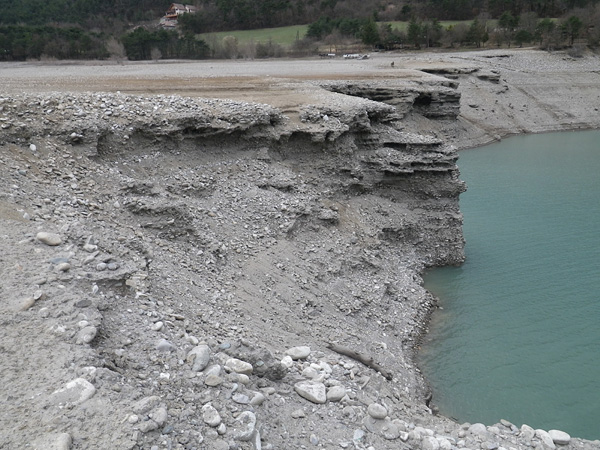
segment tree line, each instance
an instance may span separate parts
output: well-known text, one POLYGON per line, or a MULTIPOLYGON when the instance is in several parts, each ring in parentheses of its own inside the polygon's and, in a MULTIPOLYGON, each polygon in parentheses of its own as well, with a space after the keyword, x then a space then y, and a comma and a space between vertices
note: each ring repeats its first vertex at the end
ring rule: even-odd
MULTIPOLYGON (((178 31, 159 30, 154 26, 171 3, 159 0, 0 0, 0 60, 24 60, 29 58, 86 59, 101 59, 111 55, 134 59, 229 57, 240 54, 235 40, 207 43, 195 36, 199 33, 301 24, 309 24, 307 37, 297 40, 292 51, 308 53, 323 45, 334 48, 350 41, 361 42, 366 46, 387 49, 409 46, 416 48, 439 46, 521 45, 534 43, 545 48, 557 48, 583 38, 592 46, 600 46, 600 3, 596 0, 268 0, 190 0, 199 9, 199 13, 180 16, 178 31), (396 20, 408 21, 408 28, 400 30, 387 23, 396 20), (465 20, 470 22, 443 27, 439 20, 465 20)), ((245 51, 249 56, 279 56, 285 52, 276 43, 255 43, 256 48, 245 51)))

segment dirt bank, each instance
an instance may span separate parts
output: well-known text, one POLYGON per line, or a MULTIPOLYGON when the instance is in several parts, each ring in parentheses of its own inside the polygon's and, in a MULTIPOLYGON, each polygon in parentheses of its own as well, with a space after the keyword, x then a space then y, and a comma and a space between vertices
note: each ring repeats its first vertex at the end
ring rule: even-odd
POLYGON ((460 263, 463 246, 458 198, 464 187, 458 178, 456 150, 516 133, 599 127, 598 57, 571 60, 563 55, 522 51, 449 54, 379 55, 364 61, 323 60, 124 64, 7 64, 0 66, 0 260, 2 269, 0 346, 1 400, 0 443, 3 448, 245 449, 274 448, 549 448, 561 442, 566 448, 593 449, 600 445, 507 422, 495 426, 459 425, 431 413, 426 386, 411 359, 433 301, 420 285, 424 266, 460 263))

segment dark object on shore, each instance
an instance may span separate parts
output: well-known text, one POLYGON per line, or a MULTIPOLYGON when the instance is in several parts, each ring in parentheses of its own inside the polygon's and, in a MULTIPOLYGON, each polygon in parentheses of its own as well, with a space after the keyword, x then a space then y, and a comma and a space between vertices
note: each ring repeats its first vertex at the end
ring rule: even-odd
POLYGON ((382 374, 386 379, 391 380, 393 379, 393 375, 391 373, 374 361, 373 357, 369 355, 357 352, 347 347, 332 343, 328 343, 328 348, 335 352, 349 357, 358 361, 382 374))

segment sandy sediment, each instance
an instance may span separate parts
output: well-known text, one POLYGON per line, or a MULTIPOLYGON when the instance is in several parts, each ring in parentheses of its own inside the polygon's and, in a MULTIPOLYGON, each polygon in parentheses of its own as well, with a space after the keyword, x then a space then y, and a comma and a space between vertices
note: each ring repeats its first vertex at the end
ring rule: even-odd
POLYGON ((526 49, 444 54, 378 54, 367 60, 218 61, 134 64, 3 64, 0 68, 0 223, 2 316, 0 366, 1 380, 0 442, 4 448, 254 448, 377 448, 410 449, 467 448, 600 448, 600 444, 504 421, 498 424, 458 424, 438 416, 412 357, 435 300, 421 287, 421 272, 425 266, 460 263, 464 256, 458 196, 465 189, 457 174, 457 149, 477 146, 512 134, 599 127, 600 121, 599 59, 592 54, 579 59, 526 49))

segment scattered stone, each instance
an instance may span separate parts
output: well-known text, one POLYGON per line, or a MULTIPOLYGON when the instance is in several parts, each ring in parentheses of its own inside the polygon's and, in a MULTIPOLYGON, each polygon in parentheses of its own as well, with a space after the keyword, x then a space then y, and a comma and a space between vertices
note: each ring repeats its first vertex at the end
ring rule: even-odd
POLYGON ((440 445, 438 440, 434 437, 430 436, 426 436, 422 438, 421 449, 424 450, 438 450, 440 449, 440 445))
POLYGON ((285 367, 286 369, 290 369, 294 364, 292 357, 288 355, 287 355, 281 359, 281 365, 285 367))
POLYGON ((155 348, 159 351, 164 352, 171 352, 176 350, 176 347, 166 339, 162 339, 157 343, 155 348))
POLYGON ((550 437, 556 445, 569 445, 570 441, 571 441, 571 437, 568 433, 558 430, 549 430, 548 433, 550 437))
POLYGON ((489 434, 485 425, 481 423, 476 423, 471 425, 468 429, 469 432, 473 434, 477 435, 483 438, 484 438, 489 434))
POLYGON ((89 382, 82 378, 78 378, 69 382, 62 388, 51 394, 50 399, 51 403, 60 407, 70 407, 81 404, 92 397, 96 391, 95 387, 89 382))
POLYGON ((57 433, 43 436, 37 439, 31 443, 30 447, 34 450, 70 450, 72 443, 72 439, 69 433, 57 433))
POLYGON ((143 433, 147 433, 154 430, 158 429, 158 424, 153 420, 149 419, 141 423, 138 427, 139 431, 143 433))
POLYGON ((74 306, 78 308, 86 308, 92 305, 92 301, 89 299, 83 299, 76 302, 75 302, 74 306))
POLYGON ((150 397, 145 397, 140 400, 134 404, 133 409, 134 413, 139 414, 145 414, 159 405, 161 401, 160 397, 156 396, 148 396, 150 397))
POLYGON ((168 418, 167 408, 161 407, 155 410, 149 415, 150 417, 159 427, 164 425, 168 418))
POLYGON ((211 352, 209 346, 205 344, 201 344, 193 348, 189 351, 187 355, 186 360, 189 364, 192 364, 192 371, 197 372, 203 371, 209 364, 211 352))
POLYGON ((370 416, 375 419, 379 419, 380 420, 385 419, 388 413, 387 409, 383 406, 379 404, 375 403, 373 403, 368 406, 368 410, 367 411, 370 416))
POLYGON ((251 397, 250 404, 253 406, 259 406, 264 402, 266 398, 262 393, 258 392, 256 392, 252 398, 251 397))
POLYGON ((294 347, 287 350, 286 350, 285 354, 291 357, 293 359, 291 360, 296 360, 305 359, 310 355, 311 351, 310 347, 306 346, 297 346, 299 347, 294 347))
POLYGON ((527 442, 532 440, 535 435, 535 430, 531 427, 525 424, 524 423, 521 427, 520 432, 521 430, 520 436, 527 442))
POLYGON ((253 371, 253 366, 249 363, 235 358, 231 358, 226 361, 224 368, 230 372, 233 372, 247 375, 251 375, 253 371))
POLYGON ((295 384, 294 388, 297 393, 302 397, 314 403, 321 404, 325 404, 327 400, 326 393, 326 388, 324 384, 319 382, 307 381, 302 381, 295 384))
POLYGON ((202 406, 202 416, 205 423, 211 427, 217 427, 221 424, 222 420, 220 415, 216 409, 209 403, 202 406))
POLYGON ((234 439, 241 441, 250 441, 255 433, 256 431, 256 418, 255 414, 249 411, 244 411, 238 416, 234 430, 234 439))
POLYGON ((306 413, 302 409, 298 409, 293 411, 292 410, 291 416, 296 419, 300 418, 304 418, 306 417, 306 413))
POLYGON ((60 272, 65 272, 70 270, 71 269, 71 265, 69 263, 65 262, 64 262, 62 263, 61 263, 56 266, 56 270, 60 272))
POLYGON ((61 238, 58 234, 46 232, 40 232, 36 234, 36 239, 41 242, 49 246, 57 246, 61 244, 62 243, 62 239, 61 238))
POLYGON ((330 388, 329 388, 327 392, 327 400, 333 402, 337 402, 341 400, 346 396, 347 392, 345 388, 342 386, 334 386, 330 388))
POLYGON ((97 328, 94 326, 86 326, 77 333, 76 338, 76 344, 89 344, 96 337, 97 333, 97 328))
POLYGON ((244 394, 235 392, 232 396, 232 400, 236 403, 245 405, 250 403, 250 400, 248 396, 244 394))
POLYGON ((211 387, 215 387, 223 383, 223 379, 222 378, 218 376, 213 374, 208 374, 205 379, 205 383, 206 385, 211 387))
POLYGON ((152 330, 155 331, 159 331, 163 329, 164 323, 161 321, 156 321, 152 326, 152 330))
POLYGON ((35 300, 34 297, 27 297, 20 302, 20 305, 18 309, 20 311, 25 311, 29 309, 35 304, 35 300))
POLYGON ((545 447, 549 448, 551 450, 555 449, 556 447, 549 433, 544 430, 540 429, 536 429, 535 432, 535 437, 536 437, 541 440, 545 447))

